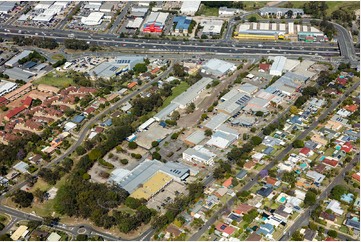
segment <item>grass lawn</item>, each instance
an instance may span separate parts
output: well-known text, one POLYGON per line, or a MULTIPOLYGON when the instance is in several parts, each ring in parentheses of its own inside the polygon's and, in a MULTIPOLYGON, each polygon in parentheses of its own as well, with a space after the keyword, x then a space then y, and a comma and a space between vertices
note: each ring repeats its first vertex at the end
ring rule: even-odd
POLYGON ((66 77, 66 73, 58 72, 57 71, 55 75, 53 72, 51 72, 37 80, 36 80, 32 83, 39 84, 44 84, 54 86, 60 88, 67 87, 74 84, 73 80, 70 78, 66 77))
POLYGON ((196 14, 196 16, 203 16, 201 15, 208 16, 218 16, 219 14, 218 8, 211 8, 206 6, 202 4, 200 8, 196 14))
POLYGON ((160 108, 159 111, 168 106, 173 99, 182 93, 189 88, 189 84, 185 82, 181 82, 180 84, 172 89, 172 95, 168 97, 164 100, 163 104, 160 108))
POLYGON ((252 17, 256 17, 257 20, 259 20, 263 19, 259 14, 255 13, 247 16, 247 20, 252 17))
POLYGON ((10 221, 10 217, 8 215, 1 213, 0 214, 0 222, 5 225, 7 225, 9 222, 10 221))
POLYGON ((248 11, 261 8, 265 6, 268 3, 265 1, 255 1, 249 2, 245 1, 243 2, 244 10, 248 11))
POLYGON ((56 61, 64 59, 64 56, 60 54, 54 54, 51 58, 54 60, 58 60, 56 61))

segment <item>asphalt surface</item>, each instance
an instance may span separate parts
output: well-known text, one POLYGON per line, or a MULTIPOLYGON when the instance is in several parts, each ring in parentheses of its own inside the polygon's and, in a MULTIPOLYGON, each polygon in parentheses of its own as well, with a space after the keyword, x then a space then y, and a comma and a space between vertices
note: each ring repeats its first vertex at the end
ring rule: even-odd
MULTIPOLYGON (((342 101, 346 99, 349 94, 357 88, 361 83, 357 82, 344 93, 339 99, 334 101, 320 116, 317 120, 312 123, 309 127, 296 138, 301 140, 305 139, 308 134, 317 127, 320 122, 319 120, 322 120, 327 117, 327 115, 333 111, 342 101)), ((228 200, 226 204, 219 210, 201 227, 199 231, 194 234, 190 237, 189 241, 196 241, 207 231, 208 227, 215 223, 219 216, 226 212, 230 210, 234 203, 237 199, 236 195, 229 200, 228 200)), ((284 159, 288 153, 293 149, 292 144, 289 144, 280 154, 275 157, 273 161, 266 165, 263 169, 268 170, 272 169, 276 165, 276 161, 280 161, 284 159)), ((259 177, 259 173, 239 190, 240 192, 249 190, 258 183, 257 177, 259 177)))

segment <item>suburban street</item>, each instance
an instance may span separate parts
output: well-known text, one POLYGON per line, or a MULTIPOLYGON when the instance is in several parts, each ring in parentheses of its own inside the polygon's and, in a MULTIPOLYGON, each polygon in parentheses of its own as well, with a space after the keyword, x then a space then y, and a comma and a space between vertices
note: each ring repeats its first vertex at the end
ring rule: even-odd
MULTIPOLYGON (((333 102, 320 116, 320 117, 309 126, 309 128, 302 132, 296 139, 303 140, 310 132, 316 128, 320 121, 327 117, 327 115, 333 111, 341 102, 347 98, 350 93, 359 87, 360 83, 356 82, 352 87, 348 88, 346 92, 338 99, 333 102)), ((222 214, 229 210, 229 208, 233 206, 234 202, 238 199, 236 196, 228 200, 226 204, 219 210, 201 227, 199 231, 198 231, 189 238, 189 241, 195 241, 199 240, 202 235, 208 230, 208 227, 212 225, 218 218, 222 214)), ((272 161, 262 169, 269 170, 274 167, 277 161, 283 160, 286 156, 292 149, 292 144, 289 144, 284 148, 280 154, 275 157, 273 161, 272 161)), ((254 177, 238 191, 247 191, 251 189, 255 185, 258 183, 257 177, 259 176, 259 173, 254 177)))

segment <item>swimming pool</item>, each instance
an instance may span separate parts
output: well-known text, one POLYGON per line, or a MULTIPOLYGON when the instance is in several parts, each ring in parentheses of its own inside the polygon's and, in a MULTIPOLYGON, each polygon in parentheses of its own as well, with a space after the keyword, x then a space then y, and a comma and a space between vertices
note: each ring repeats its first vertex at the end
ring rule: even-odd
POLYGON ((282 203, 285 203, 286 202, 286 198, 285 197, 281 197, 279 201, 282 203))
POLYGON ((322 156, 320 159, 320 161, 323 161, 325 158, 325 156, 322 156))
POLYGON ((338 150, 342 149, 341 148, 341 146, 340 145, 336 145, 335 149, 338 150))

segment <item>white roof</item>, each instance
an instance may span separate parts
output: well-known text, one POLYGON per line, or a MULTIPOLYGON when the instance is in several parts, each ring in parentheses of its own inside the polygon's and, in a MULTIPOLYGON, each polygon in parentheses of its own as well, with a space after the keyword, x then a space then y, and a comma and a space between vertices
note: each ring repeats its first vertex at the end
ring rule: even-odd
POLYGON ((126 27, 129 28, 140 28, 143 21, 143 19, 139 17, 136 18, 131 20, 130 19, 126 27))
POLYGON ((152 123, 156 121, 154 118, 151 118, 149 119, 137 128, 139 129, 137 130, 142 131, 152 124, 152 123))
POLYGON ((47 239, 47 241, 59 241, 61 238, 62 237, 58 234, 54 232, 52 232, 47 239))
POLYGON ((22 173, 24 173, 28 172, 27 170, 29 167, 30 166, 26 163, 22 161, 21 161, 12 167, 14 168, 14 169, 22 173))
POLYGON ((66 131, 69 131, 76 127, 77 125, 75 123, 71 122, 67 122, 64 127, 65 132, 66 131))
POLYGON ((46 11, 48 10, 44 11, 45 12, 38 15, 31 20, 35 21, 46 22, 50 22, 55 14, 53 11, 46 11))
POLYGON ((217 76, 222 75, 223 75, 228 71, 235 67, 236 66, 232 63, 228 62, 218 59, 210 59, 208 62, 203 65, 203 68, 205 71, 217 76))
POLYGON ((330 209, 334 212, 339 215, 341 215, 345 212, 344 211, 341 207, 340 204, 341 203, 335 200, 332 200, 328 205, 326 208, 326 209, 330 209))
POLYGON ((202 25, 203 27, 202 33, 208 34, 209 33, 216 34, 220 34, 222 28, 223 22, 223 20, 216 20, 212 19, 210 20, 205 20, 200 23, 201 27, 202 25))
POLYGON ((201 1, 184 1, 182 4, 180 11, 183 13, 189 14, 193 14, 198 11, 199 7, 201 3, 201 1))
POLYGON ((272 65, 270 69, 270 73, 273 72, 277 72, 282 73, 283 70, 287 60, 287 58, 283 56, 276 56, 272 65))
POLYGON ((100 12, 91 12, 87 17, 83 17, 81 18, 81 22, 86 25, 97 25, 101 24, 104 13, 100 12))
POLYGON ((17 86, 17 84, 15 83, 4 80, 0 80, 0 96, 2 96, 6 92, 11 89, 17 86))
POLYGON ((125 178, 129 173, 130 175, 131 171, 125 169, 119 168, 117 169, 116 169, 112 171, 108 181, 111 182, 118 183, 116 184, 121 183, 119 182, 123 180, 123 178, 125 178))

